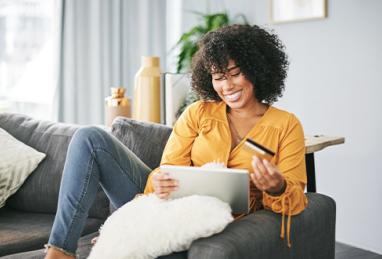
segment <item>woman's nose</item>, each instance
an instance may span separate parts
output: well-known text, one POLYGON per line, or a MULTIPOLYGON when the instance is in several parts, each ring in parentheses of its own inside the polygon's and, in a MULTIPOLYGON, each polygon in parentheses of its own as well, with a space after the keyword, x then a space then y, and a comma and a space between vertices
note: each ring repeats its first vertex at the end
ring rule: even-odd
POLYGON ((228 91, 234 88, 234 84, 232 80, 232 78, 226 78, 228 79, 224 80, 223 85, 223 87, 222 87, 224 91, 228 91))

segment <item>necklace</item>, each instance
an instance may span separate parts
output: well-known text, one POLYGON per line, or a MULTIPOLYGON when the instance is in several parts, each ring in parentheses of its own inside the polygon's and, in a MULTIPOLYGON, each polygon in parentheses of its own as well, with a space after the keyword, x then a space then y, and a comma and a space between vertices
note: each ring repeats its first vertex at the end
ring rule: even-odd
MULTIPOLYGON (((229 126, 231 130, 233 141, 233 147, 237 146, 242 140, 243 138, 239 133, 239 132, 233 123, 231 118, 231 114, 229 109, 227 106, 227 117, 229 125, 229 126)), ((265 112, 268 110, 269 106, 267 106, 263 112, 255 114, 255 117, 260 117, 264 116, 265 112)), ((254 124, 250 127, 253 128, 258 119, 253 123, 254 124)))
POLYGON ((230 117, 230 115, 228 112, 227 116, 230 127, 232 130, 233 135, 234 139, 234 145, 236 146, 241 142, 242 138, 239 133, 235 126, 234 125, 230 117))

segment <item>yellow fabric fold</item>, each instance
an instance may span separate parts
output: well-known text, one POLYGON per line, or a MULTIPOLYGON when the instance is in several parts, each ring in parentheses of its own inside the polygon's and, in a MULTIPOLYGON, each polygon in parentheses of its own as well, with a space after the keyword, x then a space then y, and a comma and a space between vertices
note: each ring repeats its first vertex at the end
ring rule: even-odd
MULTIPOLYGON (((285 200, 288 199, 288 203, 290 203, 290 197, 288 196, 284 196, 282 199, 282 222, 280 238, 284 238, 285 230, 285 209, 286 211, 285 204, 285 200)), ((288 247, 291 247, 290 235, 291 221, 291 208, 289 205, 288 209, 288 213, 287 230, 287 237, 288 247)))

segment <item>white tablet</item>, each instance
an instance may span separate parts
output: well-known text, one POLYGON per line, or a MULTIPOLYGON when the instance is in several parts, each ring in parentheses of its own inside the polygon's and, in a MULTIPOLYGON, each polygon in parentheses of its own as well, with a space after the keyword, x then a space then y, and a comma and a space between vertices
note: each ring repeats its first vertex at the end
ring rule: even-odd
POLYGON ((233 214, 249 213, 249 177, 248 170, 240 169, 231 169, 225 168, 221 169, 185 166, 162 165, 159 169, 163 172, 169 172, 170 177, 179 181, 179 189, 171 193, 170 198, 178 198, 193 195, 201 195, 212 196, 230 204, 233 214))

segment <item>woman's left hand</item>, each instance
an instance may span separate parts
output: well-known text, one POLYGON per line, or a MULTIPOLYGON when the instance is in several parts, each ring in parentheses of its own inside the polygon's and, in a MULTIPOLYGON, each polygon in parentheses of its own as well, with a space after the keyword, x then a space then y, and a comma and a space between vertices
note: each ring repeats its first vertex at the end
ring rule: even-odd
POLYGON ((253 156, 252 164, 254 173, 249 174, 252 180, 255 185, 259 190, 264 191, 272 195, 278 195, 282 194, 285 190, 286 186, 285 178, 277 167, 266 160, 262 160, 255 156, 253 156))

